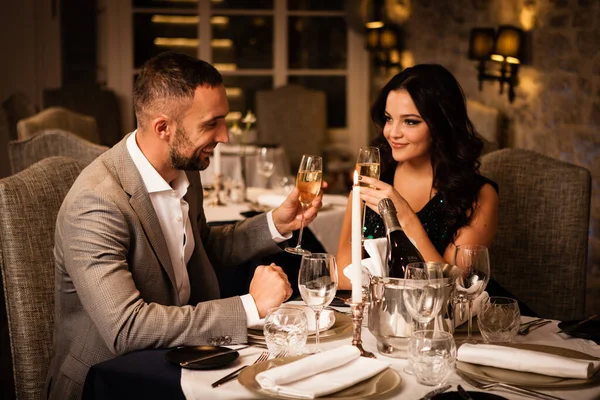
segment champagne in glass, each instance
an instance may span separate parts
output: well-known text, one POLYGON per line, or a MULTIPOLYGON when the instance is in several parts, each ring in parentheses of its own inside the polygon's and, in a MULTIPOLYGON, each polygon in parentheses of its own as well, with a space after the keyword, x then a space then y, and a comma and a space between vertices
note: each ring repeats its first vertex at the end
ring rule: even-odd
MULTIPOLYGON (((370 146, 371 147, 362 147, 360 148, 355 169, 359 175, 371 177, 376 179, 380 179, 380 153, 379 148, 370 146)), ((365 221, 366 212, 363 212, 363 221, 361 233, 361 241, 364 241, 365 221)), ((359 181, 359 186, 367 186, 374 189, 373 186, 359 181)))
POLYGON ((462 244, 456 246, 454 264, 462 269, 462 274, 456 280, 455 295, 459 301, 468 303, 468 334, 465 342, 470 343, 477 343, 472 337, 472 309, 474 299, 480 295, 484 290, 490 278, 490 268, 488 248, 482 245, 470 244, 462 244))
POLYGON ((299 199, 302 209, 301 220, 301 224, 297 246, 284 248, 288 252, 300 255, 311 254, 308 250, 301 248, 301 244, 304 225, 304 213, 310 204, 320 192, 322 179, 322 159, 320 156, 308 155, 303 155, 296 179, 296 187, 300 190, 299 199))
POLYGON ((316 334, 315 339, 317 348, 319 344, 320 326, 319 321, 322 310, 331 303, 336 293, 338 280, 336 261, 334 256, 326 253, 315 253, 302 256, 298 280, 299 290, 302 298, 308 306, 312 308, 315 314, 315 320, 316 334))

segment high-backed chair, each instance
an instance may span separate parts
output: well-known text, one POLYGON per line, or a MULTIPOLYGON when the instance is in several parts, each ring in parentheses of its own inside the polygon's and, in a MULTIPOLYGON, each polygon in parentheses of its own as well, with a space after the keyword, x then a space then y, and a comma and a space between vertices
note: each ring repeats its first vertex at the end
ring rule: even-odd
POLYGON ((17 124, 18 140, 24 140, 46 129, 61 129, 73 133, 82 138, 94 143, 101 143, 95 118, 86 115, 80 114, 65 108, 59 107, 51 107, 41 111, 37 114, 31 117, 20 120, 17 124))
POLYGON ((81 161, 86 165, 108 149, 108 147, 95 144, 79 137, 69 132, 58 129, 45 130, 27 139, 19 141, 11 141, 8 145, 8 150, 12 173, 14 174, 23 170, 41 160, 53 156, 64 156, 73 158, 81 161))
POLYGON ((310 90, 295 84, 289 84, 272 90, 258 91, 256 95, 256 111, 258 135, 259 142, 280 144, 285 150, 291 165, 291 171, 297 171, 302 155, 306 153, 310 154, 321 155, 326 136, 326 117, 327 113, 325 92, 310 90))
POLYGON ((491 250, 491 273, 494 279, 526 304, 541 317, 563 320, 583 318, 585 310, 586 274, 591 188, 591 175, 587 169, 551 158, 526 149, 503 149, 484 155, 481 161, 481 173, 499 184, 499 219, 497 235, 491 250))
POLYGON ((55 223, 58 211, 65 196, 76 178, 84 167, 79 161, 64 157, 50 157, 17 174, 0 180, 0 261, 14 375, 16 399, 44 399, 44 385, 51 355, 52 331, 54 315, 54 259, 53 252, 55 223))

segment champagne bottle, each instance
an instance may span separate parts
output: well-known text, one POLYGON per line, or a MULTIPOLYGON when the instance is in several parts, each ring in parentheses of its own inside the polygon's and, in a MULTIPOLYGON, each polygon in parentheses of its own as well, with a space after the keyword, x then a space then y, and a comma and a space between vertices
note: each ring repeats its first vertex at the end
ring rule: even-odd
POLYGON ((397 217, 397 212, 391 199, 385 198, 378 203, 379 212, 385 224, 387 240, 387 246, 386 259, 388 276, 396 278, 404 278, 406 268, 407 264, 414 262, 423 262, 423 258, 418 250, 403 231, 397 217))

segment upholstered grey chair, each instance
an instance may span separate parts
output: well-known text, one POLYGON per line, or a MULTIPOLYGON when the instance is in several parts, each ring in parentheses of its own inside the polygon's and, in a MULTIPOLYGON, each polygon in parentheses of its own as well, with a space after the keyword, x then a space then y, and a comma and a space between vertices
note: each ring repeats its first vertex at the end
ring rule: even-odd
POLYGON ((491 273, 495 280, 521 300, 542 317, 562 320, 577 319, 585 316, 586 272, 591 189, 591 175, 587 169, 551 158, 526 149, 503 149, 482 156, 481 173, 499 184, 499 220, 497 236, 491 251, 491 273))
POLYGON ((256 95, 256 111, 258 135, 258 141, 265 143, 280 144, 286 151, 293 172, 296 172, 304 153, 321 155, 323 151, 323 146, 326 136, 326 97, 325 92, 307 89, 299 85, 289 84, 272 90, 258 91, 256 95))
POLYGON ((53 156, 64 156, 73 158, 81 161, 87 165, 102 153, 108 149, 108 147, 95 144, 79 137, 69 132, 57 129, 45 130, 27 139, 19 141, 11 141, 8 146, 8 150, 12 173, 16 173, 45 158, 53 156))
POLYGON ((48 129, 61 129, 73 133, 82 138, 94 143, 100 143, 100 140, 96 121, 94 117, 83 115, 62 107, 51 107, 43 110, 31 117, 20 120, 17 124, 18 139, 23 140, 35 135, 41 131, 48 129))
POLYGON ((54 314, 54 259, 53 252, 55 223, 58 211, 66 194, 76 178, 84 167, 83 163, 67 157, 51 157, 43 160, 19 173, 0 180, 0 264, 5 297, 16 395, 16 399, 41 399, 45 397, 43 389, 51 355, 51 344, 54 314))

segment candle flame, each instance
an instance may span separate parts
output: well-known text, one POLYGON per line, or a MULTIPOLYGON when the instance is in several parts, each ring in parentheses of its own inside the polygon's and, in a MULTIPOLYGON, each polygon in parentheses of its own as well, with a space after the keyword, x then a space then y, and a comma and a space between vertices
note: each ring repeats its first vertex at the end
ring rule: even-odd
POLYGON ((358 171, 355 170, 354 173, 354 186, 357 186, 358 184, 358 171))

